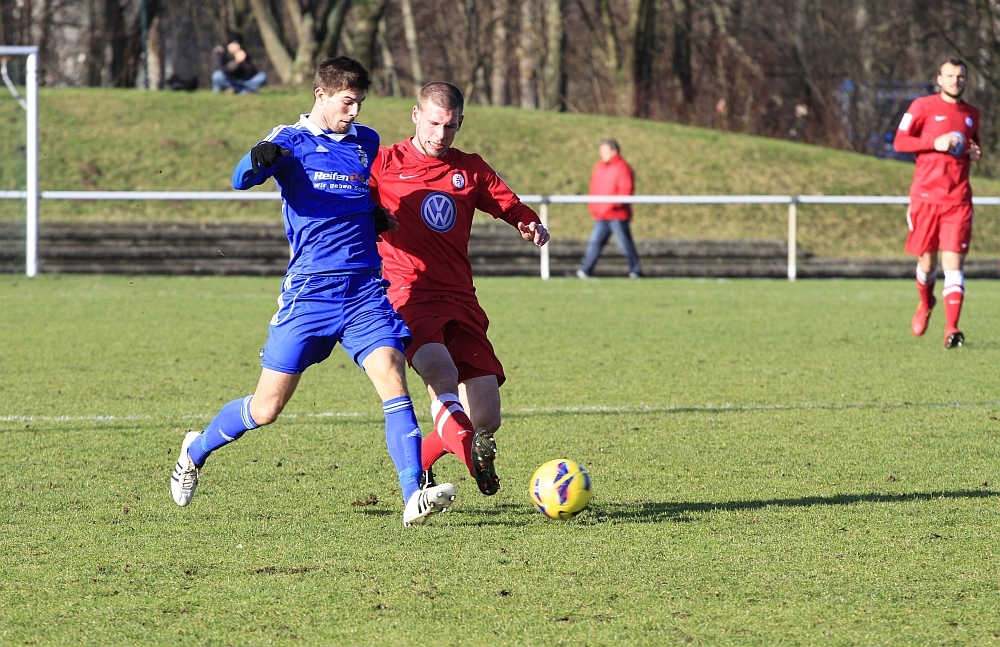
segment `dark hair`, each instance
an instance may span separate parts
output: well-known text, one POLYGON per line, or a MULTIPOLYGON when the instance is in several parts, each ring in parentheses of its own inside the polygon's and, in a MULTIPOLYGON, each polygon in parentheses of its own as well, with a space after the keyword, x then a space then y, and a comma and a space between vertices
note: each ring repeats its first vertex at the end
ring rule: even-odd
POLYGON ((608 138, 601 141, 599 146, 607 145, 616 152, 620 152, 619 144, 616 140, 612 138, 608 138))
POLYGON ((239 32, 233 31, 227 32, 227 37, 226 44, 228 45, 229 43, 236 42, 243 48, 244 42, 243 36, 239 32))
POLYGON ((345 90, 352 90, 366 92, 371 85, 371 78, 369 72, 358 60, 345 56, 339 56, 321 61, 317 66, 314 78, 314 88, 322 88, 329 93, 334 93, 345 90))
POLYGON ((445 82, 432 82, 423 86, 420 91, 418 97, 418 107, 423 110, 428 102, 430 102, 443 109, 456 111, 461 115, 464 111, 464 98, 462 92, 455 85, 445 82))
POLYGON ((961 58, 955 57, 950 57, 943 61, 939 67, 939 74, 942 67, 946 64, 960 67, 964 69, 967 75, 968 71, 968 67, 966 63, 961 58))

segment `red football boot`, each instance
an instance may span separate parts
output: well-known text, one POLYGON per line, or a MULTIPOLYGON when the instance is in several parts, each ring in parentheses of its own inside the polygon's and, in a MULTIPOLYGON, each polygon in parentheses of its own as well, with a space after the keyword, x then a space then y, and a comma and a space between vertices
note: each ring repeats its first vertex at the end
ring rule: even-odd
POLYGON ((911 321, 911 328, 913 335, 919 337, 923 335, 926 331, 931 313, 936 303, 936 299, 932 294, 929 299, 929 303, 926 308, 922 300, 918 305, 918 307, 911 321))

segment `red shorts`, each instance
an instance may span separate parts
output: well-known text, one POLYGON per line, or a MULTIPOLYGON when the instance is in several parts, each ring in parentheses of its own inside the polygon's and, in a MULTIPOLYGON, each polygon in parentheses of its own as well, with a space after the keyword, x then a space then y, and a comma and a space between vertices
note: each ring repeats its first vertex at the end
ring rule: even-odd
POLYGON ((907 212, 907 223, 910 231, 904 248, 907 253, 918 256, 940 250, 965 254, 969 251, 974 216, 972 204, 948 205, 912 202, 907 212))
POLYGON ((485 313, 477 303, 443 297, 410 302, 397 309, 410 330, 413 340, 406 350, 406 360, 412 364, 413 355, 423 344, 438 343, 447 347, 458 370, 458 381, 462 382, 472 378, 493 375, 497 376, 498 386, 506 381, 502 365, 496 356, 493 348, 487 337, 489 321, 485 313))

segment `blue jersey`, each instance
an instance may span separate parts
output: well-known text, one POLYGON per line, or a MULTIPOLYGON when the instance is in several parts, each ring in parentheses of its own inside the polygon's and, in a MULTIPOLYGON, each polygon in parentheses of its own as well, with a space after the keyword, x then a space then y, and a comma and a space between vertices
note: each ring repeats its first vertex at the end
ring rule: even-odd
POLYGON ((234 189, 244 190, 260 184, 272 176, 278 185, 283 201, 282 211, 287 237, 292 247, 292 257, 287 270, 290 274, 353 273, 380 269, 381 260, 377 250, 373 212, 374 204, 370 196, 368 183, 371 165, 378 151, 379 137, 373 129, 356 124, 344 135, 326 133, 303 114, 297 124, 277 126, 265 139, 291 151, 291 155, 279 158, 276 164, 253 173, 249 153, 242 158, 233 173, 232 182, 234 189))

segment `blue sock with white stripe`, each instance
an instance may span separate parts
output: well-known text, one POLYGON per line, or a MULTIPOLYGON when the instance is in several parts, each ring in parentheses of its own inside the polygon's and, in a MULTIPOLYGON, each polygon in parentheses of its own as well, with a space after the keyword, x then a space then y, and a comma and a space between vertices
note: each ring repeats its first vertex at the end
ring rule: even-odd
POLYGON ((383 410, 386 420, 386 440, 389 452, 398 472, 404 503, 409 500, 410 496, 419 489, 419 478, 422 470, 421 461, 421 452, 422 436, 417 421, 411 399, 406 395, 383 402, 383 410))
POLYGON ((211 452, 239 438, 247 431, 259 427, 250 414, 250 405, 253 395, 244 398, 235 400, 225 405, 198 438, 193 441, 188 450, 188 454, 196 466, 201 467, 211 452))

